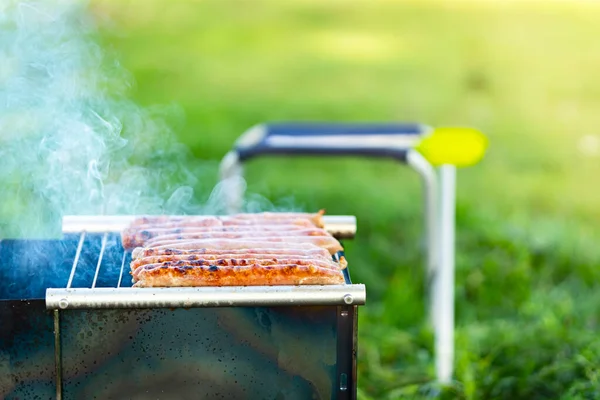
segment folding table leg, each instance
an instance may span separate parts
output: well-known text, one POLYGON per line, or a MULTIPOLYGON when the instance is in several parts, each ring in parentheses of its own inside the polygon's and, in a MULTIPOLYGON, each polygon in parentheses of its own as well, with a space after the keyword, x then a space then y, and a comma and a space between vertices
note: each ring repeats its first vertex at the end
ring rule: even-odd
POLYGON ((456 167, 452 165, 442 165, 440 168, 441 198, 440 221, 440 258, 439 273, 436 280, 434 289, 437 293, 435 308, 437 309, 436 316, 436 322, 434 323, 435 335, 436 373, 439 383, 450 383, 453 375, 454 349, 454 311, 455 259, 455 219, 456 167))

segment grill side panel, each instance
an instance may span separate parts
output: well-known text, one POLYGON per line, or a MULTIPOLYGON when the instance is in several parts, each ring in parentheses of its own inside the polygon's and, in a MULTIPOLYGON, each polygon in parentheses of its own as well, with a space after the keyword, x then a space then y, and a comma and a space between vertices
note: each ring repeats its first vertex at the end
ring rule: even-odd
MULTIPOLYGON (((123 398, 150 399, 201 399, 224 398, 355 399, 356 344, 348 341, 356 336, 356 307, 322 306, 291 307, 242 307, 181 309, 69 310, 60 311, 60 332, 63 399, 119 399, 123 398), (340 390, 341 381, 346 381, 345 390, 340 390)), ((0 330, 0 399, 55 398, 56 376, 52 311, 46 310, 44 301, 0 301, 0 313, 3 323, 0 330)))
POLYGON ((254 307, 125 310, 67 310, 61 312, 63 387, 63 399, 116 399, 120 398, 153 399, 198 399, 227 398, 245 399, 266 398, 307 399, 338 399, 337 355, 337 306, 323 307, 278 307, 272 308, 254 307))
POLYGON ((17 399, 47 399, 55 397, 55 369, 53 323, 52 311, 47 311, 43 300, 18 301, 0 301, 0 398, 8 400, 17 399))

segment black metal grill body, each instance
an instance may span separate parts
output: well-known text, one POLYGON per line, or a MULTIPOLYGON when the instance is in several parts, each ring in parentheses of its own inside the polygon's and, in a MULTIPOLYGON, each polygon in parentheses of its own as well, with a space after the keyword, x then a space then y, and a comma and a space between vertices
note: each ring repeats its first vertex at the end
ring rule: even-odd
POLYGON ((166 308, 119 308, 47 310, 44 298, 47 288, 64 288, 71 277, 72 287, 103 287, 132 286, 127 270, 130 255, 122 250, 118 234, 87 234, 82 242, 79 234, 66 235, 62 240, 32 241, 0 241, 0 399, 43 399, 59 397, 66 399, 221 399, 350 399, 356 397, 356 359, 357 305, 320 305, 166 308), (71 267, 80 247, 77 270, 71 267))

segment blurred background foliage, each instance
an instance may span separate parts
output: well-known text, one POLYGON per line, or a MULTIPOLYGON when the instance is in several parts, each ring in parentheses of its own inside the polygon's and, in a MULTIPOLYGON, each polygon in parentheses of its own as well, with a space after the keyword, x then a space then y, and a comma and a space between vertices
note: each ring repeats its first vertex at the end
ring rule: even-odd
POLYGON ((170 121, 202 167, 202 178, 196 188, 197 201, 204 201, 217 179, 217 164, 239 135, 250 126, 267 121, 416 121, 435 126, 459 125, 477 127, 490 137, 491 149, 481 165, 460 171, 458 189, 456 382, 449 388, 439 388, 433 381, 432 335, 425 315, 420 188, 417 176, 394 162, 347 159, 261 159, 247 165, 249 192, 263 195, 275 205, 310 210, 326 208, 329 214, 355 214, 359 222, 357 239, 345 243, 354 281, 368 284, 368 305, 360 310, 359 389, 361 399, 432 398, 499 399, 600 399, 600 340, 597 335, 600 300, 600 252, 598 226, 600 219, 600 111, 600 47, 595 39, 600 35, 600 3, 551 1, 274 1, 93 0, 90 6, 100 26, 102 46, 121 61, 137 82, 130 95, 143 105, 178 105, 182 110, 170 121))

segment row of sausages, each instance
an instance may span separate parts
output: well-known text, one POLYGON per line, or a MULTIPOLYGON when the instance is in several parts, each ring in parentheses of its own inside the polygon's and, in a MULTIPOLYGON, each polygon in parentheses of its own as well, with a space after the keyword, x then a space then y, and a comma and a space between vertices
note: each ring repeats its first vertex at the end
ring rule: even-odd
POLYGON ((322 218, 323 212, 314 214, 296 213, 275 213, 241 214, 225 217, 206 216, 182 217, 159 216, 138 218, 121 234, 124 248, 132 250, 131 273, 135 287, 162 286, 222 286, 328 284, 344 284, 342 270, 348 266, 344 257, 334 259, 332 256, 343 250, 341 244, 323 228, 322 218))

